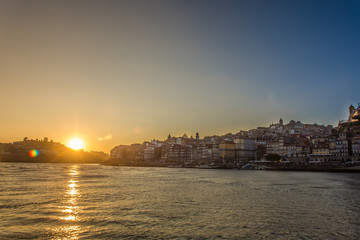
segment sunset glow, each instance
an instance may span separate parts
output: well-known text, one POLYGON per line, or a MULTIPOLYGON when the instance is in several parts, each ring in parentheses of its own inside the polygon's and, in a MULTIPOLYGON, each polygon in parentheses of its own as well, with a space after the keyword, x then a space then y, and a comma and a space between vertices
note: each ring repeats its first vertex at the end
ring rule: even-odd
POLYGON ((83 149, 85 145, 83 140, 79 138, 74 138, 70 140, 67 145, 70 148, 76 150, 83 149))
POLYGON ((35 1, 0 1, 1 20, 0 25, 1 38, 0 45, 0 80, 2 117, 0 122, 3 127, 0 141, 4 143, 18 141, 26 137, 33 139, 47 137, 55 142, 60 141, 68 146, 68 140, 78 134, 86 143, 85 150, 110 152, 115 146, 165 138, 169 135, 180 136, 185 132, 190 136, 198 132, 203 136, 218 135, 266 126, 282 117, 285 121, 296 120, 307 122, 333 125, 345 117, 344 108, 359 102, 360 72, 358 64, 360 60, 359 1, 274 1, 257 0, 253 1, 160 1, 155 4, 151 1, 49 1, 39 0, 35 1))
POLYGON ((176 239, 359 239, 360 225, 360 0, 154 0, 57 0, 0 0, 0 127, 0 239, 176 239))

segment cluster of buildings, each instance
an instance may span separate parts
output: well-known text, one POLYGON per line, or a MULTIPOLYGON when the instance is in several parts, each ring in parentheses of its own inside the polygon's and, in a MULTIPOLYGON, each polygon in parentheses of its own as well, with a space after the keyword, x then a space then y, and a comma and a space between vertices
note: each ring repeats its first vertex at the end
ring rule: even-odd
POLYGON ((175 165, 188 166, 212 164, 221 165, 234 166, 251 161, 260 160, 273 160, 274 156, 286 161, 360 161, 360 105, 357 109, 351 105, 349 108, 349 118, 345 121, 340 121, 336 128, 331 125, 305 124, 299 121, 292 120, 285 125, 281 118, 278 123, 272 124, 268 127, 260 127, 246 131, 241 131, 235 134, 230 133, 220 136, 207 136, 201 139, 198 132, 194 137, 189 137, 185 134, 179 137, 174 137, 169 135, 167 139, 162 141, 157 140, 147 141, 141 144, 121 145, 114 147, 111 151, 109 162, 113 164, 128 165, 175 165))
POLYGON ((111 150, 111 159, 120 161, 118 163, 131 164, 144 164, 144 163, 157 165, 161 164, 170 165, 187 165, 191 166, 195 164, 209 164, 218 162, 233 163, 244 161, 256 160, 256 144, 254 139, 246 138, 237 135, 219 136, 211 136, 200 139, 199 133, 196 133, 196 137, 189 137, 185 134, 180 137, 172 137, 170 134, 167 139, 163 141, 155 140, 141 144, 119 145, 111 150))

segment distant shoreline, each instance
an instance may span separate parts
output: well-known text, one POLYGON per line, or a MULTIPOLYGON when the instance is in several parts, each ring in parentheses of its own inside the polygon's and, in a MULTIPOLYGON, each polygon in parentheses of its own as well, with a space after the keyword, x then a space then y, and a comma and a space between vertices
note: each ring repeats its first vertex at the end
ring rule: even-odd
POLYGON ((93 164, 107 166, 132 167, 144 167, 167 168, 181 168, 204 169, 216 169, 239 170, 255 170, 278 171, 308 172, 327 172, 350 173, 360 173, 360 162, 350 163, 335 164, 323 163, 318 163, 302 164, 291 162, 293 163, 279 163, 275 162, 271 163, 267 162, 254 164, 250 163, 239 166, 221 165, 206 166, 194 165, 188 165, 160 163, 145 164, 143 163, 132 164, 118 163, 112 163, 107 161, 101 162, 85 162, 75 161, 71 162, 57 161, 7 161, 2 160, 0 163, 37 163, 60 164, 93 164), (252 165, 248 168, 241 168, 246 165, 252 165))
POLYGON ((134 164, 103 162, 102 165, 115 166, 138 167, 153 167, 184 168, 207 169, 223 169, 246 170, 257 170, 280 171, 291 171, 314 172, 349 172, 353 173, 360 172, 360 163, 356 162, 340 163, 342 162, 332 163, 325 162, 323 163, 307 163, 285 162, 268 162, 244 163, 240 165, 236 166, 230 165, 221 165, 223 164, 209 166, 209 165, 202 166, 200 165, 187 165, 187 166, 180 164, 169 164, 165 163, 161 164, 148 164, 140 163, 134 164))
POLYGON ((81 161, 55 161, 36 161, 18 160, 8 160, 0 159, 0 164, 1 162, 12 163, 66 163, 87 164, 99 164, 103 163, 99 161, 90 162, 92 161, 87 162, 81 161))

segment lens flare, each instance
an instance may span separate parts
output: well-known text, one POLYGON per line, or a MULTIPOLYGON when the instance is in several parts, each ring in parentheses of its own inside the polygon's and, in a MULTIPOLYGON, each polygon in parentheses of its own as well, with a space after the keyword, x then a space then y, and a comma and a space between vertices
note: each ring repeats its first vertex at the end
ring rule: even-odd
POLYGON ((32 157, 37 157, 39 155, 39 151, 36 149, 31 150, 29 152, 29 156, 32 157))

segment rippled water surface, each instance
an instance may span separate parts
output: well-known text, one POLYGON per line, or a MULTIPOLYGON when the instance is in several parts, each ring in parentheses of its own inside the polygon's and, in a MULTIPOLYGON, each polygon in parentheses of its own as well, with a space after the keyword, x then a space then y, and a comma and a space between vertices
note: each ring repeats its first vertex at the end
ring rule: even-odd
POLYGON ((91 165, 19 163, 0 163, 0 239, 183 239, 358 239, 360 235, 360 174, 288 172, 186 169, 174 168, 138 168, 91 165))

